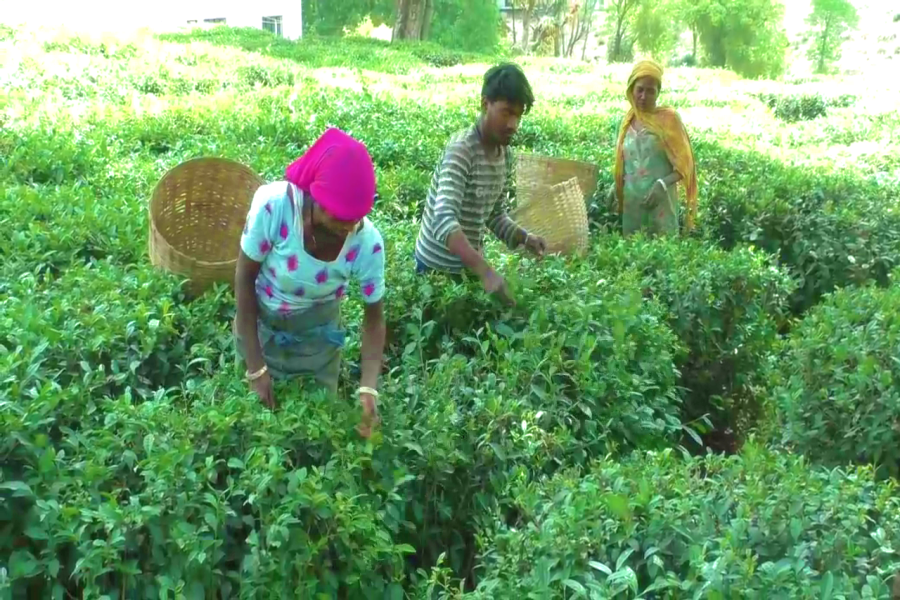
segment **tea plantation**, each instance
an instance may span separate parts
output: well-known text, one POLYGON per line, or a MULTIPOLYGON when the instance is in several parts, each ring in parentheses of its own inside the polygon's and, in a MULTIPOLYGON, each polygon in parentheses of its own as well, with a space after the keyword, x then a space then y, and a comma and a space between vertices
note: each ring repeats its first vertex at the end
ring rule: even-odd
POLYGON ((415 277, 412 250, 426 187, 447 136, 476 118, 481 76, 496 57, 462 55, 426 45, 390 45, 366 40, 279 42, 263 33, 231 30, 122 40, 7 29, 0 39, 0 598, 352 598, 890 599, 900 581, 900 288, 891 284, 900 262, 900 97, 890 81, 750 82, 721 71, 669 69, 663 99, 678 108, 693 135, 701 185, 699 226, 691 237, 670 240, 624 239, 601 199, 612 182, 613 140, 626 107, 622 89, 630 66, 607 67, 521 57, 538 101, 515 141, 518 150, 592 161, 600 166, 600 190, 591 201, 592 245, 585 258, 530 259, 487 248, 514 286, 518 307, 505 310, 476 284, 415 277), (234 362, 231 328, 235 298, 226 285, 191 300, 179 279, 151 267, 147 254, 147 200, 166 170, 194 156, 215 155, 242 161, 270 182, 330 124, 363 139, 377 164, 380 198, 373 215, 387 242, 389 346, 381 393, 382 427, 369 441, 354 431, 360 413, 352 398, 361 304, 353 298, 345 306, 352 331, 340 403, 286 385, 275 389, 282 405, 271 413, 250 393, 234 362))

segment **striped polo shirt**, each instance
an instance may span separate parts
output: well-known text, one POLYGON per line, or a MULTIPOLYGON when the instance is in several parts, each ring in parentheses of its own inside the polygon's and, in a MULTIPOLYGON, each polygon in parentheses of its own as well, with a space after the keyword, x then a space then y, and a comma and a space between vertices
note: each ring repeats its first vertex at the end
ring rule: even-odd
POLYGON ((447 249, 447 237, 457 229, 461 229, 475 251, 482 251, 485 225, 510 248, 514 247, 520 229, 505 212, 505 202, 509 196, 512 159, 512 152, 501 146, 499 154, 490 157, 481 143, 477 128, 473 126, 454 135, 446 147, 441 160, 434 171, 427 197, 415 251, 418 259, 431 269, 456 273, 464 268, 461 260, 447 249))

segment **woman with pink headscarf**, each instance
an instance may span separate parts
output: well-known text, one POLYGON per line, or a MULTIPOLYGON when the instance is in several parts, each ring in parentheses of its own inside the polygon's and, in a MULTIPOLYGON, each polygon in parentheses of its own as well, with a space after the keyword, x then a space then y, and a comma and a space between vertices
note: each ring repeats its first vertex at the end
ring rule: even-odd
POLYGON ((337 391, 344 335, 340 322, 340 304, 354 280, 365 305, 362 333, 361 385, 358 392, 364 414, 358 431, 367 438, 378 419, 376 404, 378 379, 381 370, 385 335, 383 308, 385 251, 381 234, 367 218, 376 197, 374 165, 364 145, 338 129, 329 129, 297 160, 286 169, 286 181, 265 184, 255 193, 241 240, 241 248, 236 271, 237 314, 233 325, 238 355, 246 365, 249 384, 269 408, 276 407, 271 381, 307 377, 333 394, 337 391))

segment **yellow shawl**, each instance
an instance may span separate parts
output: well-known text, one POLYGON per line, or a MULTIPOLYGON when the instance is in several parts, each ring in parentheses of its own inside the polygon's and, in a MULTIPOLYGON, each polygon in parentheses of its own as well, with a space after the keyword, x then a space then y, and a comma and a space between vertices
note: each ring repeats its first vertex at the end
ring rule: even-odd
POLYGON ((682 179, 677 186, 684 189, 687 209, 685 227, 688 232, 693 228, 697 209, 698 185, 692 147, 686 130, 677 112, 670 107, 658 107, 652 112, 638 111, 633 98, 633 88, 636 81, 644 77, 652 77, 662 85, 663 68, 653 61, 643 61, 636 64, 628 81, 626 96, 631 106, 621 126, 616 152, 615 181, 620 215, 624 209, 624 140, 628 128, 635 117, 639 118, 644 127, 660 139, 669 160, 682 179))

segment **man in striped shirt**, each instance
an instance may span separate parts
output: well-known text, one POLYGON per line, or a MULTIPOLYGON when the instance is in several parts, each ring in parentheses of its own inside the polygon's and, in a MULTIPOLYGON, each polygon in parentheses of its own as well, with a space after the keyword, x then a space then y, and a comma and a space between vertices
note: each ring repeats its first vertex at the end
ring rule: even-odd
POLYGON ((485 225, 511 249, 523 244, 536 255, 543 255, 546 246, 544 240, 525 231, 506 214, 504 204, 509 195, 512 158, 509 145, 523 115, 530 111, 535 100, 530 85, 521 69, 514 64, 502 64, 492 68, 485 74, 482 89, 482 111, 477 123, 469 129, 457 133, 448 144, 432 178, 416 246, 417 272, 433 270, 456 274, 467 268, 479 277, 486 291, 497 294, 504 302, 514 303, 504 279, 487 263, 482 254, 485 225))

